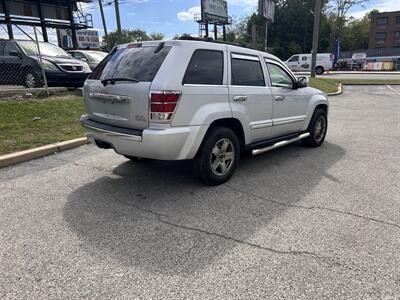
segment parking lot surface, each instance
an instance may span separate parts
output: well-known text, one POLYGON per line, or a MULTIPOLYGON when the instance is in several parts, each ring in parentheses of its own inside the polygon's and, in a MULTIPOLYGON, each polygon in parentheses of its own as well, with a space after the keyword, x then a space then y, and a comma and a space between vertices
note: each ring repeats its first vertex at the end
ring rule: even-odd
MULTIPOLYGON (((326 71, 323 75, 319 75, 316 77, 321 78, 338 79, 345 80, 349 79, 360 80, 400 80, 400 72, 354 72, 348 71, 350 72, 342 71, 333 71, 335 72, 330 72, 329 75, 326 71)), ((296 76, 306 75, 310 75, 310 72, 295 72, 296 76)))
POLYGON ((48 157, 0 170, 0 298, 42 299, 47 298, 225 298, 295 298, 299 299, 344 298, 400 298, 400 87, 346 87, 343 95, 331 98, 330 123, 326 143, 319 149, 309 149, 296 144, 256 157, 244 157, 232 179, 226 184, 216 187, 205 187, 192 176, 190 162, 130 162, 110 151, 99 150, 89 145, 48 157))

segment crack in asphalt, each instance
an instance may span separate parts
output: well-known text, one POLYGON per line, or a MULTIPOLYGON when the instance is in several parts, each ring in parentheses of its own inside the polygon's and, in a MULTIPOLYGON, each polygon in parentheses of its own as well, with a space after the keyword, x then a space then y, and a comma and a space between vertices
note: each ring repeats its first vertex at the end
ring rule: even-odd
POLYGON ((320 206, 306 206, 302 205, 290 204, 270 199, 261 196, 250 192, 248 191, 243 191, 236 188, 230 185, 227 184, 223 185, 237 192, 255 197, 275 204, 289 207, 310 210, 323 210, 336 213, 350 216, 362 219, 379 223, 386 225, 395 227, 400 229, 400 225, 398 224, 382 220, 353 213, 339 210, 320 206))
POLYGON ((302 256, 307 256, 319 261, 323 262, 330 267, 340 267, 345 268, 352 271, 365 272, 368 272, 364 270, 340 263, 331 257, 318 255, 318 254, 308 251, 301 251, 289 250, 287 251, 275 249, 270 247, 262 246, 258 244, 246 241, 233 237, 225 235, 220 233, 208 231, 200 228, 174 223, 168 220, 168 216, 164 214, 155 211, 151 209, 147 209, 139 206, 132 203, 128 203, 122 200, 118 197, 114 195, 111 196, 120 203, 134 208, 139 211, 156 217, 156 220, 164 224, 177 228, 185 230, 197 232, 208 236, 212 236, 217 237, 223 239, 227 241, 234 242, 246 246, 260 250, 265 251, 272 253, 281 255, 302 256))

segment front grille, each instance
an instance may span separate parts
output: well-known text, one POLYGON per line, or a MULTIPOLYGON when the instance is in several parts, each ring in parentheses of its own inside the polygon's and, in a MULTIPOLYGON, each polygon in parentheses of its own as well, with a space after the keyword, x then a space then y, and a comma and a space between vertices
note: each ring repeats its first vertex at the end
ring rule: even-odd
POLYGON ((60 65, 60 66, 64 71, 71 72, 82 72, 83 70, 83 66, 75 65, 60 65))

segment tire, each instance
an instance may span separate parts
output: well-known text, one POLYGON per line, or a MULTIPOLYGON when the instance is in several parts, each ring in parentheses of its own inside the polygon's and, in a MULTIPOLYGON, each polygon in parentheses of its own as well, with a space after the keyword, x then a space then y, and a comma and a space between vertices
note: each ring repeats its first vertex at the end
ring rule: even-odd
POLYGON ((321 75, 323 74, 325 70, 324 69, 322 66, 317 66, 316 69, 316 74, 321 75))
POLYGON ((196 175, 200 178, 201 181, 208 185, 215 186, 223 183, 229 180, 229 178, 233 175, 240 157, 240 145, 239 140, 235 133, 231 129, 224 127, 217 127, 211 129, 207 134, 194 160, 194 167, 196 175))
POLYGON ((134 162, 141 162, 147 160, 146 158, 132 156, 124 155, 124 157, 134 162))
POLYGON ((41 78, 38 77, 35 73, 31 71, 28 71, 25 73, 24 84, 27 88, 36 88, 41 87, 43 86, 43 82, 41 78))
POLYGON ((311 135, 307 138, 303 139, 302 142, 305 146, 310 147, 317 147, 321 146, 325 139, 328 127, 328 124, 327 113, 325 110, 321 109, 317 109, 314 113, 309 125, 308 130, 308 131, 311 135))

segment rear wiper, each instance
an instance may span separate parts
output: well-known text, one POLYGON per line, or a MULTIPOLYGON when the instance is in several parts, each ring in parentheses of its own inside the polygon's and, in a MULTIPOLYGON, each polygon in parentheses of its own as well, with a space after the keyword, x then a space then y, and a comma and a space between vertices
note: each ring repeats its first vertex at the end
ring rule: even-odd
POLYGON ((123 81, 136 82, 136 83, 140 81, 134 78, 107 78, 102 80, 101 81, 101 82, 105 87, 108 83, 115 84, 115 82, 119 81, 123 81))

